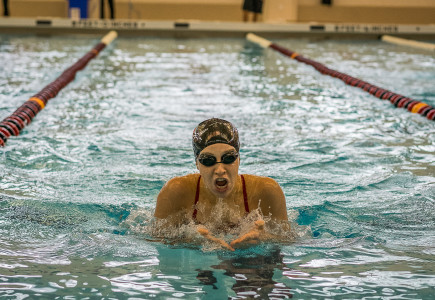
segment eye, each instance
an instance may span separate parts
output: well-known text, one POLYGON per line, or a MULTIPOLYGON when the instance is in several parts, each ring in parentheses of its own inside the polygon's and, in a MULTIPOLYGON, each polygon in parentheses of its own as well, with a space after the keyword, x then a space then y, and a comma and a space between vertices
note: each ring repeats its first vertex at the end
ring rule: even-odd
POLYGON ((227 164, 232 164, 237 159, 238 155, 234 153, 227 153, 229 154, 224 154, 221 159, 222 163, 227 164))
POLYGON ((217 161, 215 157, 213 156, 200 156, 199 158, 199 162, 205 166, 213 166, 216 162, 217 161))

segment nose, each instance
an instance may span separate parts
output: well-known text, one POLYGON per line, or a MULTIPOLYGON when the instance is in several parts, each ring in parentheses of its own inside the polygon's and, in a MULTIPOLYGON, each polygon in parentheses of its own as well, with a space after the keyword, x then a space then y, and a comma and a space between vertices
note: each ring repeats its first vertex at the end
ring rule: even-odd
POLYGON ((223 163, 217 163, 214 171, 216 175, 222 175, 226 173, 226 170, 223 163))

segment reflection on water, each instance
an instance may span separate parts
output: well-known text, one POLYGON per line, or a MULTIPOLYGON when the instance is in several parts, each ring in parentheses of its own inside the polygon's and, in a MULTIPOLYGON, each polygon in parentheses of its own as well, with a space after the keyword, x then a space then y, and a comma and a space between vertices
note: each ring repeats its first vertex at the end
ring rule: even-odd
POLYGON ((280 282, 275 281, 273 278, 277 270, 282 270, 284 266, 283 261, 283 256, 279 248, 267 250, 266 254, 242 255, 232 259, 223 259, 219 265, 213 265, 212 268, 218 270, 223 270, 225 275, 234 279, 235 281, 231 288, 237 296, 230 299, 251 298, 269 299, 267 298, 281 299, 292 298, 291 288, 280 282))
MULTIPOLYGON (((9 139, 7 147, 0 149, 0 296, 7 298, 116 298, 247 299, 251 298, 352 299, 371 298, 400 299, 432 299, 434 293, 435 221, 435 124, 390 104, 271 51, 257 48, 241 39, 212 39, 194 40, 121 38, 104 51, 27 126, 20 136, 9 139), (280 184, 286 196, 289 218, 311 233, 288 243, 265 244, 231 253, 205 245, 167 244, 151 240, 144 228, 149 223, 158 191, 169 178, 195 171, 190 141, 192 129, 201 121, 211 117, 220 117, 234 121, 241 136, 241 172, 274 177, 280 184)), ((435 106, 434 71, 435 58, 424 52, 384 44, 378 41, 337 41, 279 40, 280 44, 342 72, 435 106)), ((94 37, 61 37, 51 38, 0 36, 0 119, 8 115, 88 51, 99 39, 94 37)))
POLYGON ((159 253, 160 269, 168 278, 179 277, 180 272, 184 274, 183 278, 178 278, 185 283, 180 286, 178 292, 182 292, 183 288, 187 288, 186 284, 191 281, 195 285, 199 284, 200 290, 204 298, 214 298, 218 299, 223 298, 237 299, 254 298, 267 299, 271 298, 280 299, 292 298, 291 288, 282 282, 281 274, 284 267, 283 256, 279 247, 273 246, 262 246, 255 249, 241 251, 231 254, 225 252, 209 253, 206 258, 200 257, 192 260, 192 256, 197 256, 197 252, 178 249, 162 248, 158 248, 159 253), (195 277, 189 280, 189 273, 192 272, 195 277), (178 253, 176 257, 172 257, 168 254, 178 253))

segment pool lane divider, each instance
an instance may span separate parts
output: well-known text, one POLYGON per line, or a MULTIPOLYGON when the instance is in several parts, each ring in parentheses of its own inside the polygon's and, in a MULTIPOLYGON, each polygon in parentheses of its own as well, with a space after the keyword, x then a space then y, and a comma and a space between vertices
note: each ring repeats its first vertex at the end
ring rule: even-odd
POLYGON ((298 53, 285 48, 263 38, 251 33, 246 36, 248 40, 259 45, 264 48, 271 48, 295 60, 313 66, 316 70, 325 75, 328 75, 339 79, 349 85, 362 89, 380 99, 390 101, 394 106, 406 109, 411 112, 420 114, 430 120, 435 120, 435 108, 423 102, 417 101, 411 98, 392 92, 341 72, 331 69, 320 63, 304 57, 298 53))
POLYGON ((117 37, 117 31, 111 31, 103 37, 99 43, 74 64, 63 72, 56 80, 46 86, 39 92, 31 97, 13 113, 11 115, 0 122, 0 147, 5 146, 7 140, 11 136, 18 136, 23 128, 28 125, 39 112, 44 109, 50 99, 55 97, 64 87, 74 80, 77 72, 85 68, 89 61, 94 58, 108 45, 117 37))
POLYGON ((400 38, 388 35, 383 35, 381 38, 382 41, 393 44, 411 47, 421 49, 427 50, 431 51, 435 53, 435 44, 431 43, 423 42, 412 40, 400 38))

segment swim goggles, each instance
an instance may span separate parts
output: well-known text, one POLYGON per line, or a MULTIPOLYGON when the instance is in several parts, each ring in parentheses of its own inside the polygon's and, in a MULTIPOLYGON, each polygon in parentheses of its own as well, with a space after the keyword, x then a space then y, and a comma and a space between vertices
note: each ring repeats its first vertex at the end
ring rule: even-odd
POLYGON ((209 155, 200 155, 198 159, 201 164, 207 167, 210 167, 218 163, 228 164, 232 164, 233 163, 237 160, 238 156, 238 154, 236 153, 226 153, 221 157, 221 161, 219 162, 217 162, 217 160, 215 156, 209 155))

